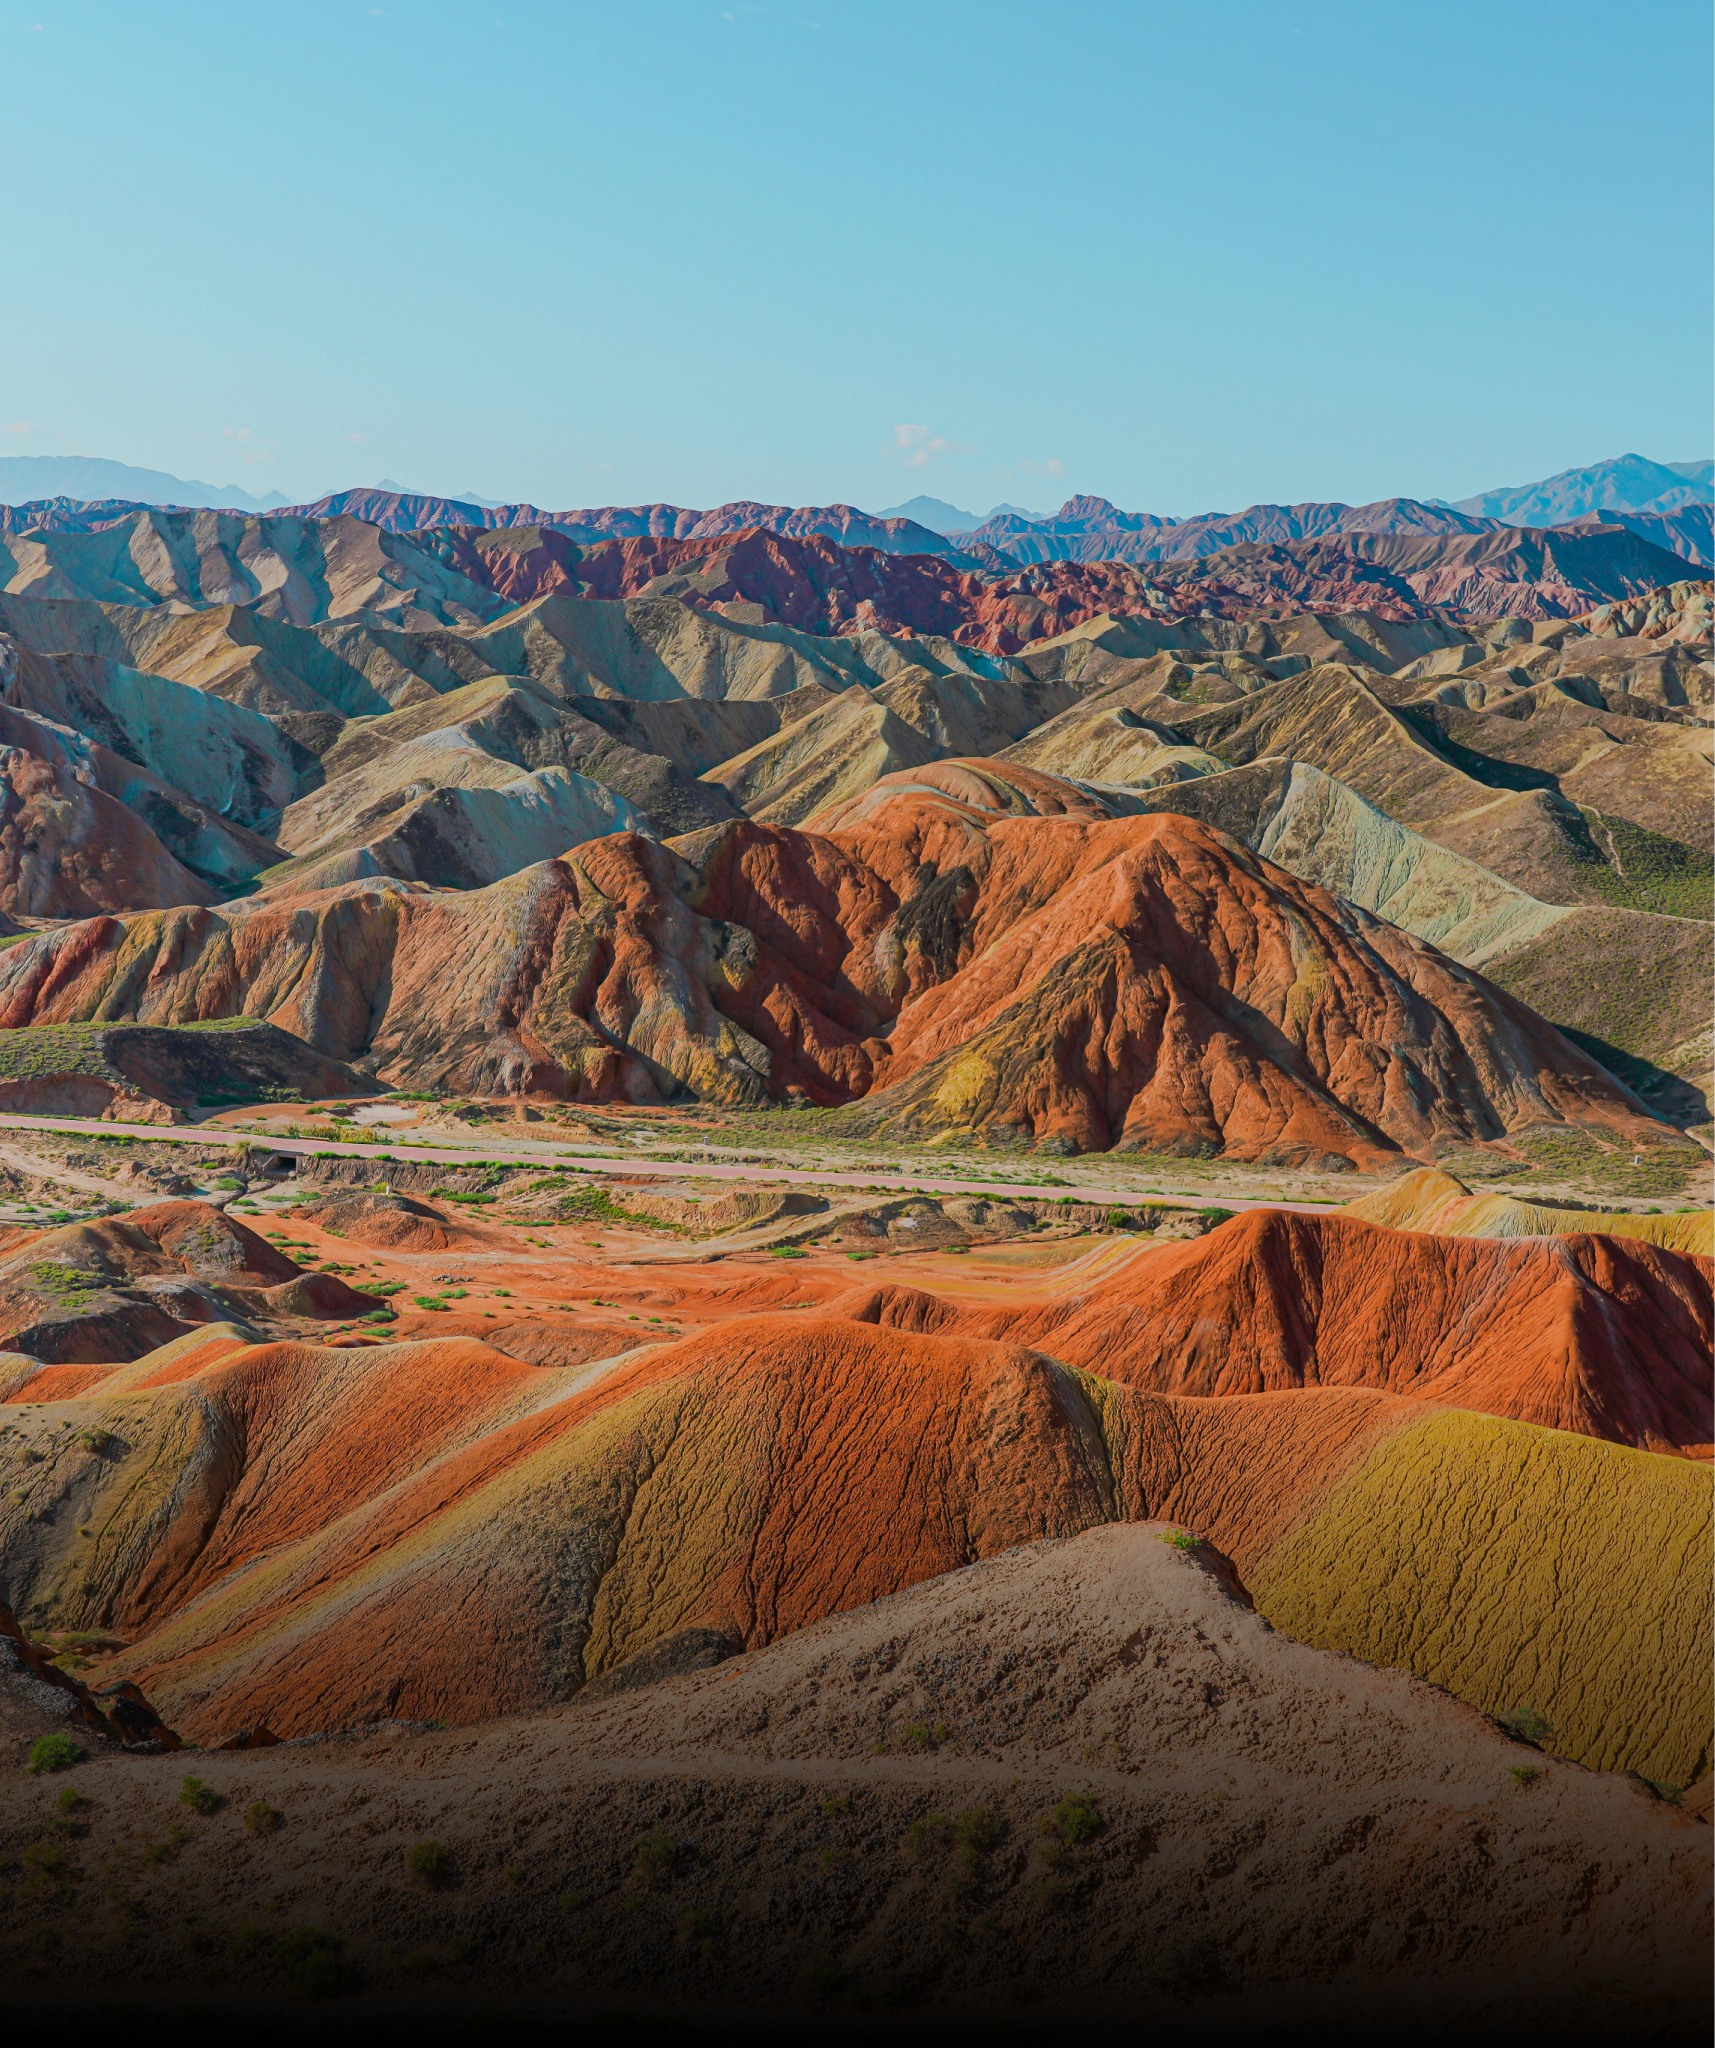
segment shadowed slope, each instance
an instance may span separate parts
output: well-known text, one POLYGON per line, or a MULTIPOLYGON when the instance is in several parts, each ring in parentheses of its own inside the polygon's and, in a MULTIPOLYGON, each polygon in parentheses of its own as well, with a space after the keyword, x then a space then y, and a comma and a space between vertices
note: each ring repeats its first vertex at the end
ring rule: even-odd
MULTIPOLYGON (((52 1957, 58 1981, 38 1988, 44 2019, 76 2024, 95 1999, 182 2016, 220 1955, 221 2001, 237 2015, 279 2010, 281 1950, 364 1971, 369 2000, 468 2032, 472 2016, 538 2028, 546 2011, 613 1997, 634 2036, 641 1956, 653 2006, 679 2001, 700 2035, 990 2040, 1019 2030, 998 2014, 1027 1966, 1034 2033, 1054 2037, 1431 2042, 1693 2040, 1706 2009, 1709 1829, 1635 1780, 1554 1764, 1410 1674, 1307 1648, 1268 1628, 1217 1556, 1179 1553, 1147 1526, 1097 1529, 974 1564, 736 1659, 485 1728, 379 1727, 327 1743, 197 1755, 194 1769, 227 1809, 149 1880, 149 1940, 115 1945, 109 1918, 20 1883, 7 1924, 15 1948, 52 1957), (833 1979, 853 2003, 894 2006, 905 1983, 915 2010, 805 2023, 806 1989, 833 1979), (413 1878, 407 1854, 427 1837, 443 1845, 454 1882, 432 1890, 413 1878), (253 1801, 286 1814, 277 1833, 241 1836, 235 1816, 253 1801)), ((175 1804, 188 1759, 128 1757, 79 1767, 83 1867, 129 1866, 175 1804)), ((42 1826, 42 1791, 17 1771, 0 1783, 0 1826, 18 1841, 42 1826)))

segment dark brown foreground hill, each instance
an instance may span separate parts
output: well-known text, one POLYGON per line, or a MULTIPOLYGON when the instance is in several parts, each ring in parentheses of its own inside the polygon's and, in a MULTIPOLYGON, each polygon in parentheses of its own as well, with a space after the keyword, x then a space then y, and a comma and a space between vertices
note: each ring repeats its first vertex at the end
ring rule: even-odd
POLYGON ((13 1992, 73 2021, 99 2000, 150 2009, 193 2001, 242 2023, 297 1995, 433 2027, 461 2011, 634 2005, 632 2027, 694 2018, 773 2025, 1039 2029, 1155 2023, 1207 2039, 1312 2015, 1456 2022, 1460 2038, 1533 2038, 1546 2017, 1566 2040, 1597 2024, 1641 2041, 1682 2039, 1705 2011, 1710 1832, 1637 1780, 1556 1763, 1420 1681, 1297 1645, 1267 1628, 1217 1556, 1175 1548, 1158 1524, 1033 1545, 807 1629, 773 1648, 695 1669, 667 1682, 476 1731, 397 1726, 252 1751, 157 1759, 93 1760, 48 1780, 0 1779, 13 1992))

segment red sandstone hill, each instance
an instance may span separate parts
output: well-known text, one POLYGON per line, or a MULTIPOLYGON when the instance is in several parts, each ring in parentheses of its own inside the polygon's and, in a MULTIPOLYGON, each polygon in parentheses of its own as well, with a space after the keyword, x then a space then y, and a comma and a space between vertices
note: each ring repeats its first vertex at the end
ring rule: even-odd
POLYGON ((1708 1754, 1708 1584, 1696 1547, 1711 1506, 1708 1466, 1592 1442, 1597 1435, 1707 1451, 1715 1395, 1707 1362, 1715 1265, 1585 1249, 1406 1238, 1338 1218, 1227 1224, 1203 1244, 1142 1250, 1126 1273, 1063 1306, 981 1314, 891 1287, 807 1313, 748 1315, 604 1363, 529 1363, 463 1336, 353 1350, 192 1338, 70 1390, 70 1417, 10 1407, 8 1422, 38 1453, 0 1508, 0 1567, 33 1610, 130 1640, 120 1665, 183 1732, 204 1743, 260 1718, 289 1736, 392 1715, 465 1721, 544 1705, 693 1629, 747 1648, 1002 1550, 1110 1522, 1172 1516, 1229 1551, 1275 1617, 1359 1583, 1371 1558, 1398 1556, 1386 1586, 1295 1632, 1370 1656, 1394 1624, 1416 1615, 1417 1646, 1379 1658, 1436 1675, 1455 1644, 1470 1693, 1503 1707, 1516 1656, 1548 1657, 1593 1755, 1708 1754), (1545 1646, 1554 1588, 1532 1583, 1491 1613, 1482 1546, 1460 1566, 1471 1534, 1503 1518, 1564 1562, 1593 1626, 1545 1646), (1639 1611, 1661 1679, 1634 1711, 1632 1673, 1605 1668, 1639 1611), (1308 1515, 1348 1562, 1338 1584, 1300 1552, 1308 1515), (1668 1672, 1656 1631, 1677 1608, 1696 1646, 1668 1672), (1616 1567, 1616 1528, 1658 1549, 1639 1574, 1616 1567), (74 1517, 99 1538, 83 1549, 63 1538, 74 1517), (1366 1528, 1365 1557, 1349 1556, 1352 1515, 1366 1528), (1599 1711, 1602 1698, 1628 1702, 1625 1727, 1599 1711))
POLYGON ((978 569, 935 553, 903 554, 828 536, 758 527, 716 534, 627 536, 583 546, 545 524, 508 528, 442 527, 410 535, 411 543, 469 582, 488 585, 519 604, 558 589, 596 598, 671 597, 700 609, 758 608, 768 619, 826 636, 868 631, 944 636, 994 654, 1010 654, 1107 613, 1136 613, 1167 620, 1204 615, 1231 620, 1362 610, 1395 622, 1450 616, 1572 617, 1599 602, 1631 599, 1685 572, 1684 562, 1618 526, 1549 536, 1521 530, 1433 535, 1360 533, 1294 541, 1248 540, 1185 561, 1049 560, 1013 567, 1004 555, 978 569))
POLYGON ((593 1100, 854 1103, 858 1127, 1073 1152, 1113 1147, 1367 1166, 1446 1141, 1487 1142, 1544 1122, 1581 1126, 1607 1142, 1659 1142, 1669 1135, 1599 1067, 1525 1007, 1425 944, 1252 856, 1217 830, 1169 812, 1121 819, 1039 814, 1023 784, 1054 781, 1018 771, 1020 815, 1005 815, 947 789, 896 777, 828 837, 738 821, 664 846, 631 833, 611 835, 485 889, 454 894, 365 881, 300 897, 91 920, 15 944, 0 955, 0 1027, 133 1015, 151 1023, 240 1014, 265 1017, 340 1060, 365 1056, 388 1083, 593 1100))
POLYGON ((1365 1387, 1654 1449, 1708 1455, 1713 1436, 1711 1261, 1605 1235, 1483 1240, 1418 1237, 1345 1218, 1258 1211, 1235 1219, 1204 1239, 1152 1250, 1059 1303, 1016 1310, 963 1309, 908 1288, 861 1289, 839 1306, 848 1314, 892 1327, 1026 1344, 1131 1387, 1204 1398, 1308 1387, 1365 1387))
POLYGON ((486 583, 519 604, 559 589, 594 598, 670 597, 699 609, 753 609, 777 622, 827 636, 869 631, 945 637, 994 654, 1010 654, 1107 613, 1139 612, 1164 619, 1196 616, 1249 617, 1268 612, 1369 609, 1382 619, 1409 620, 1433 616, 1406 583, 1383 568, 1333 548, 1306 564, 1284 549, 1254 551, 1243 562, 1188 565, 1058 561, 977 572, 935 555, 906 555, 839 543, 822 534, 787 535, 763 527, 711 537, 633 536, 581 547, 548 527, 508 529, 442 528, 411 535, 411 542, 471 582, 486 583))

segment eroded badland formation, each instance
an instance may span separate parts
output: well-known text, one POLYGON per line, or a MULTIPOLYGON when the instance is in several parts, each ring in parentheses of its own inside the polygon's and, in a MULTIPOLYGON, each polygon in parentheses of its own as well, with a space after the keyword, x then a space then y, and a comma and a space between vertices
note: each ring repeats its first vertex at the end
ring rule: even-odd
POLYGON ((1048 525, 999 519, 955 541, 842 508, 491 514, 369 493, 275 517, 62 503, 8 515, 0 549, 0 1945, 10 1994, 51 2007, 260 2014, 298 1997, 431 2024, 460 2013, 826 2029, 1357 2026, 1689 2037, 1705 2020, 1711 1790, 1710 603, 1697 510, 1539 531, 1403 501, 1168 524, 1079 499, 1048 525))

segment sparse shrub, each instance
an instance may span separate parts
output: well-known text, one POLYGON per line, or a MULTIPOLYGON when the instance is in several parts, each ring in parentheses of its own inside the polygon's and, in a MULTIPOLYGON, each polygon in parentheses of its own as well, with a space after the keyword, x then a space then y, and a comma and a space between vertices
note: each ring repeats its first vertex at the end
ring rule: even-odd
POLYGON ((229 1960, 240 1965, 256 1961, 266 1955, 271 1946, 271 1940, 265 1929, 257 1922, 245 1922, 227 1950, 229 1960))
POLYGON ((949 1725, 943 1722, 933 1723, 915 1722, 908 1725, 901 1731, 898 1741, 900 1747, 921 1751, 934 1751, 950 1740, 953 1732, 949 1725))
POLYGON ((635 1881, 649 1888, 661 1888, 671 1881, 679 1862, 679 1849, 673 1837, 666 1830, 657 1828, 645 1835, 637 1845, 634 1858, 633 1874, 635 1881))
POLYGON ((184 1844, 189 1838, 189 1830, 181 1824, 175 1823, 169 1827, 166 1837, 162 1841, 148 1846, 143 1852, 142 1861, 152 1864, 161 1864, 175 1860, 184 1844))
POLYGON ((716 1944, 723 1930, 723 1921, 718 1913, 705 1908, 689 1907, 681 1914, 678 1924, 678 1939, 681 1946, 693 1951, 707 1961, 714 1953, 716 1944))
POLYGON ((1670 1781, 1647 1781, 1662 1799, 1669 1804, 1679 1805, 1683 1796, 1683 1788, 1677 1784, 1670 1781))
POLYGON ((1175 1528, 1161 1533, 1159 1540, 1183 1552, 1192 1552, 1202 1547, 1202 1539, 1192 1532, 1183 1529, 1175 1528))
POLYGON ((24 1876, 15 1895, 37 1905, 68 1906, 73 1901, 72 1876, 66 1867, 67 1851, 63 1845, 44 1840, 27 1846, 22 1853, 24 1876))
POLYGON ((1519 1740, 1537 1744, 1552 1733, 1552 1726, 1547 1717, 1535 1708, 1516 1707, 1502 1713, 1498 1718, 1502 1727, 1519 1740))
POLYGON ((1000 1816, 985 1808, 973 1808, 961 1815, 956 1825, 957 1836, 961 1844, 981 1854, 991 1852, 1004 1837, 1006 1830, 1005 1823, 1000 1816))
POLYGON ((225 1802, 222 1797, 198 1777, 187 1775, 182 1782, 179 1803, 200 1814, 209 1815, 219 1810, 225 1802))
POLYGON ((907 1829, 903 1844, 906 1854, 914 1861, 920 1861, 929 1853, 945 1849, 953 1838, 954 1828, 950 1817, 940 1814, 932 1814, 913 1820, 907 1829))
POLYGON ((514 1888, 522 1887, 526 1881, 526 1875, 521 1866, 508 1866, 503 1873, 503 1877, 506 1884, 514 1888))
POLYGON ((451 1880, 453 1867, 451 1853, 433 1837, 417 1842, 408 1852, 406 1859, 409 1874, 430 1889, 443 1889, 451 1880))
POLYGON ((277 1832, 283 1824, 284 1813, 263 1800, 256 1800, 246 1809, 245 1825, 248 1832, 258 1835, 268 1835, 277 1832))
POLYGON ((111 1432, 99 1427, 93 1426, 79 1433, 77 1441, 92 1452, 98 1455, 105 1454, 119 1444, 119 1438, 111 1432))
POLYGON ((58 1811, 63 1815, 71 1814, 89 1803, 75 1788, 69 1786, 62 1789, 56 1802, 58 1811))
POLYGON ((831 1817, 852 1811, 853 1800, 850 1794, 839 1796, 832 1796, 823 1802, 822 1809, 823 1816, 831 1817))
POLYGON ((303 1999, 318 1999, 346 1995, 358 1989, 361 1975, 355 1964, 343 1955, 342 1937, 304 1927, 281 1937, 273 1945, 273 1959, 286 1971, 294 1993, 303 1999))
POLYGON ((774 1256, 781 1258, 794 1259, 800 1259, 808 1256, 802 1248, 794 1246, 779 1246, 774 1248, 774 1256))
POLYGON ((1541 1774, 1537 1768, 1526 1766, 1511 1766, 1508 1775, 1521 1787, 1527 1786, 1534 1782, 1541 1774))
POLYGON ((1095 1797, 1086 1795, 1068 1797, 1056 1806, 1050 1824, 1068 1846, 1078 1846, 1093 1840, 1102 1830, 1104 1823, 1095 1797))
POLYGON ((85 1751, 68 1736, 57 1732, 39 1738, 32 1746, 27 1766, 28 1771, 34 1774, 50 1773, 73 1766, 84 1758, 85 1751))

